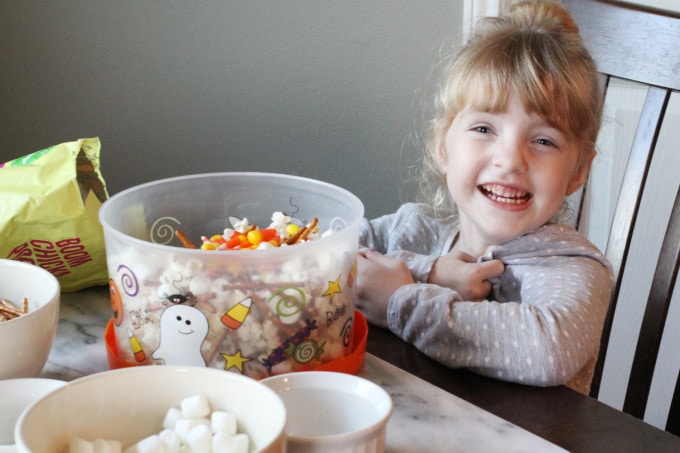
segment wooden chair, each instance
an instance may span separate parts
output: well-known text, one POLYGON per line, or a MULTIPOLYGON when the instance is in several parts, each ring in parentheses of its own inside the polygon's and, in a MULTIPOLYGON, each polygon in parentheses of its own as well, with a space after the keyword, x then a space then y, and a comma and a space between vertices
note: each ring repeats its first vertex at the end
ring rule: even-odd
POLYGON ((680 436, 680 293, 673 295, 680 259, 680 120, 680 14, 633 6, 626 1, 562 0, 574 16, 586 44, 598 65, 605 91, 605 121, 598 145, 598 156, 581 199, 577 222, 579 229, 601 247, 613 265, 615 274, 614 289, 601 343, 600 354, 591 391, 591 396, 680 436), (612 96, 621 98, 626 88, 643 95, 639 111, 615 110, 610 102, 612 96), (619 144, 630 130, 629 151, 619 144), (638 125, 633 128, 626 127, 629 118, 638 125), (607 199, 612 199, 612 208, 607 212, 607 199), (607 192, 608 188, 615 194, 612 198, 607 192), (607 149, 614 141, 615 149, 607 149))

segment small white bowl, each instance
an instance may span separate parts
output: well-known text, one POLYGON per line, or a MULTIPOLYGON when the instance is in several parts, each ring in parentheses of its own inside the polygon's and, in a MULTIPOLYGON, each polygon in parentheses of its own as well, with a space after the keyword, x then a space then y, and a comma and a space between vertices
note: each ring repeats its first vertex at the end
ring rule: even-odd
POLYGON ((205 394, 213 409, 232 412, 237 418, 239 431, 249 435, 251 451, 264 452, 285 452, 285 436, 286 410, 279 396, 266 386, 251 378, 231 372, 209 368, 168 366, 139 366, 94 374, 70 382, 36 402, 20 416, 15 432, 16 445, 19 452, 67 451, 69 443, 75 436, 90 441, 98 438, 120 441, 125 448, 161 431, 164 418, 170 408, 179 406, 184 398, 205 394))
POLYGON ((56 331, 59 317, 60 287, 57 279, 49 272, 37 266, 13 260, 0 259, 0 298, 9 300, 20 307, 24 298, 28 299, 29 312, 11 320, 0 322, 0 356, 2 360, 0 367, 0 379, 37 377, 43 369, 50 352, 56 331))
POLYGON ((17 421, 21 413, 34 402, 46 394, 59 387, 63 386, 65 382, 61 380, 33 378, 28 378, 24 379, 12 379, 0 380, 0 418, 0 452, 8 450, 9 446, 14 444, 14 429, 17 421))
POLYGON ((261 381, 279 394, 285 404, 288 417, 286 431, 288 451, 292 453, 305 452, 383 452, 385 447, 386 426, 393 409, 392 400, 386 391, 371 381, 350 374, 331 372, 298 372, 267 378, 261 381))

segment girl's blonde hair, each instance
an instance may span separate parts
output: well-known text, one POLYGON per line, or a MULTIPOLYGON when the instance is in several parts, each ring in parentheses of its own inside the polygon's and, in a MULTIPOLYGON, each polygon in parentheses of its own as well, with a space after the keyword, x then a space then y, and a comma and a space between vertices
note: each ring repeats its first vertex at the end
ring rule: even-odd
POLYGON ((480 22, 469 42, 460 50, 444 73, 439 91, 435 97, 435 117, 429 123, 429 135, 424 158, 422 195, 438 209, 451 207, 445 177, 441 169, 440 152, 443 148, 446 134, 456 115, 467 107, 490 112, 505 111, 510 93, 515 93, 528 111, 543 116, 550 124, 581 142, 581 163, 589 158, 594 149, 601 122, 602 110, 602 97, 596 65, 584 46, 577 27, 568 11, 558 3, 541 1, 525 1, 511 6, 504 16, 485 18, 480 22))

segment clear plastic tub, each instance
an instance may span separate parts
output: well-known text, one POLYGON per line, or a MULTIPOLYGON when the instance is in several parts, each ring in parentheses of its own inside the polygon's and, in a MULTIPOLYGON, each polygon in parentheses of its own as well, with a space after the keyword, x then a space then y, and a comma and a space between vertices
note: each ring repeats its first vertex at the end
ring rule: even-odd
POLYGON ((101 207, 99 216, 104 229, 110 284, 113 321, 119 358, 131 364, 162 364, 206 366, 238 372, 257 379, 285 372, 316 369, 334 360, 351 354, 356 300, 354 285, 359 223, 364 213, 362 202, 349 192, 331 184, 300 177, 262 173, 211 173, 160 180, 131 188, 113 196, 101 207), (222 233, 225 228, 231 228, 230 217, 243 218, 262 229, 270 225, 273 212, 282 212, 305 224, 317 217, 319 233, 330 232, 328 236, 298 244, 262 250, 218 251, 186 248, 175 236, 178 228, 198 247, 201 237, 222 233))

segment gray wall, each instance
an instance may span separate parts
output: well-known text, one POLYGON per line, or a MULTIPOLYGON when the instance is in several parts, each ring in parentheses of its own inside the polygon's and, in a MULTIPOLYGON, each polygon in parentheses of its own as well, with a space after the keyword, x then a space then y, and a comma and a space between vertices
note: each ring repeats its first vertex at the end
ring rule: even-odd
POLYGON ((412 194, 413 185, 402 185, 419 153, 412 136, 421 129, 423 105, 443 50, 458 42, 462 23, 462 1, 266 1, 49 1, 3 1, 0 16, 0 163, 51 145, 83 137, 100 136, 103 172, 111 194, 146 181, 183 174, 218 171, 270 171, 311 177, 341 185, 362 198, 369 218, 392 211, 412 194))

